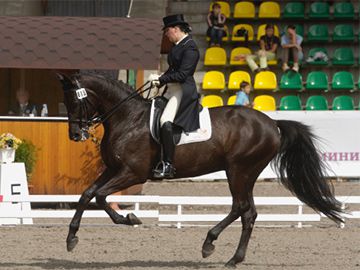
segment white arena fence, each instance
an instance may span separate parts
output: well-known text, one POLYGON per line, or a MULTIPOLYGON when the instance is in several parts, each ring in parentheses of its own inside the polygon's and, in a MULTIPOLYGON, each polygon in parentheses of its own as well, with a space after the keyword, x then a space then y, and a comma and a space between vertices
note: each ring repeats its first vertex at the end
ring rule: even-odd
MULTIPOLYGON (((107 202, 116 202, 122 204, 133 204, 134 208, 130 210, 121 210, 117 212, 122 215, 133 213, 140 218, 149 218, 157 220, 159 225, 164 221, 168 225, 176 225, 178 229, 185 225, 197 226, 209 222, 219 222, 229 213, 215 214, 209 214, 210 210, 195 211, 190 209, 183 210, 187 206, 231 206, 232 202, 232 197, 199 197, 177 196, 132 196, 108 196, 107 202), (153 205, 154 210, 140 209, 144 204, 149 205, 153 205), (176 210, 170 210, 170 208, 165 210, 159 210, 164 206, 176 206, 176 210)), ((30 195, 15 199, 4 197, 0 205, 0 224, 8 224, 1 221, 12 219, 19 219, 18 224, 32 224, 32 219, 44 218, 48 219, 67 218, 72 218, 76 210, 55 210, 51 209, 37 210, 33 210, 28 207, 23 207, 23 205, 31 203, 73 203, 79 201, 80 195, 30 195), (3 207, 10 204, 16 207, 3 207)), ((303 222, 319 222, 324 216, 313 212, 310 214, 303 214, 303 208, 304 204, 295 197, 254 197, 256 206, 272 206, 276 212, 276 207, 285 206, 293 206, 297 212, 280 214, 259 214, 256 222, 295 222, 300 229, 303 225, 303 222)), ((345 209, 354 204, 359 206, 360 202, 360 196, 340 196, 336 198, 342 203, 342 207, 345 209)), ((85 210, 83 218, 104 218, 109 216, 102 210, 85 210)), ((360 211, 351 211, 343 215, 344 222, 348 219, 360 219, 360 211)), ((340 226, 345 227, 345 222, 340 226)))

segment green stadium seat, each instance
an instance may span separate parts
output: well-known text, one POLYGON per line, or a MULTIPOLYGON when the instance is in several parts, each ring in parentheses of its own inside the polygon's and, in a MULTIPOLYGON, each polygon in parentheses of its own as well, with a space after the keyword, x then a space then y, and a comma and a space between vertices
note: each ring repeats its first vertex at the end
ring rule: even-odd
POLYGON ((280 82, 280 90, 301 90, 302 88, 302 77, 300 73, 293 71, 288 71, 282 75, 280 82))
POLYGON ((355 87, 354 81, 352 73, 345 71, 339 71, 334 74, 332 80, 332 89, 335 90, 353 90, 355 87))
POLYGON ((283 14, 282 18, 291 19, 304 19, 305 15, 305 7, 303 2, 290 2, 285 5, 283 14))
POLYGON ((307 99, 306 106, 306 110, 328 110, 328 103, 325 97, 323 96, 315 95, 317 96, 311 96, 307 99))
POLYGON ((334 52, 333 60, 332 61, 333 65, 354 65, 355 62, 353 50, 350 48, 345 47, 343 48, 337 48, 334 52))
POLYGON ((286 96, 282 97, 280 101, 280 105, 279 109, 282 110, 302 110, 301 101, 299 97, 298 96, 290 95, 291 96, 286 96))
POLYGON ((349 24, 340 24, 335 26, 333 34, 333 41, 352 41, 355 39, 353 26, 349 24))
POLYGON ((315 2, 310 5, 309 18, 314 19, 324 19, 329 18, 330 14, 330 11, 329 4, 325 2, 315 2))
POLYGON ((328 41, 329 37, 328 26, 323 24, 316 24, 310 26, 308 32, 308 41, 328 41))
POLYGON ((354 110, 354 101, 352 97, 348 96, 338 96, 334 98, 332 105, 332 109, 335 110, 354 110))
POLYGON ((306 82, 306 89, 309 90, 327 90, 328 88, 328 77, 326 73, 321 71, 313 71, 308 74, 306 82))
MULTIPOLYGON (((313 48, 311 49, 310 50, 308 56, 314 58, 315 54, 318 52, 322 52, 326 54, 327 56, 328 54, 328 53, 326 49, 324 48, 313 48)), ((313 60, 315 61, 307 62, 307 63, 311 65, 327 65, 328 63, 328 61, 320 60, 313 60)))
POLYGON ((340 3, 335 3, 334 8, 334 17, 335 19, 354 18, 354 7, 352 3, 350 2, 338 2, 340 3))

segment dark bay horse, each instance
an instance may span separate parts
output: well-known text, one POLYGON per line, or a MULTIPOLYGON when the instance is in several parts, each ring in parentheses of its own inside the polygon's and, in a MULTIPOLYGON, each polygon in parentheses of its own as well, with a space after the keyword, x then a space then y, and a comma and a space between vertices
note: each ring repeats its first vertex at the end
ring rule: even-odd
MULTIPOLYGON (((210 109, 213 130, 211 139, 204 142, 176 146, 174 162, 178 178, 193 177, 225 169, 233 201, 231 210, 227 217, 209 231, 202 247, 203 258, 210 256, 216 247, 212 244, 227 226, 240 217, 242 222, 242 231, 238 247, 234 255, 226 265, 230 268, 243 261, 257 215, 253 198, 253 187, 258 176, 272 159, 282 183, 298 198, 313 209, 324 214, 336 222, 342 222, 340 203, 334 198, 332 187, 324 176, 324 165, 320 158, 314 143, 315 138, 307 126, 295 121, 276 121, 257 111, 243 106, 226 106, 210 109)), ((131 99, 127 98, 134 93, 134 89, 123 83, 111 80, 98 75, 75 75, 70 78, 58 74, 64 90, 64 100, 68 110, 70 139, 76 141, 84 140, 88 137, 89 119, 107 113, 118 104, 117 110, 103 122, 104 134, 101 144, 101 153, 106 169, 81 196, 74 216, 71 222, 67 239, 67 248, 70 252, 76 245, 78 241, 76 234, 79 228, 82 215, 92 198, 96 197, 97 204, 106 211, 114 223, 132 225, 142 223, 133 213, 124 218, 108 206, 105 198, 111 194, 137 184, 145 183, 148 179, 152 179, 152 171, 159 158, 159 147, 151 137, 149 129, 150 102, 138 95, 131 99), (76 92, 77 88, 85 88, 85 96, 79 99, 76 92)))

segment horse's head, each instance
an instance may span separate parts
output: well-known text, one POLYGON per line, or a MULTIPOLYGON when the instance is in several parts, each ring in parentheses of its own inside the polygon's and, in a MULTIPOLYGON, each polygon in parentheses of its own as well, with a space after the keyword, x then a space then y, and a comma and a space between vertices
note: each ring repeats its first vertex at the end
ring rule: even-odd
POLYGON ((57 73, 57 76, 61 83, 64 91, 64 102, 67 108, 68 115, 69 129, 69 139, 76 141, 86 141, 89 137, 89 127, 91 124, 90 122, 97 114, 93 92, 89 89, 83 87, 75 77, 70 78, 65 75, 57 73))

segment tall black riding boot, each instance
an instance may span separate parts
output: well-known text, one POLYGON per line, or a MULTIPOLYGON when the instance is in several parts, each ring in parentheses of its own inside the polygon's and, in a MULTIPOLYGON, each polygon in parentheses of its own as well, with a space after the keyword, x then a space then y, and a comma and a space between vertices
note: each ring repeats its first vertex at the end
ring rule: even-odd
POLYGON ((175 148, 175 146, 173 138, 173 125, 172 123, 168 121, 169 122, 165 122, 161 128, 161 141, 162 145, 163 161, 157 167, 154 171, 154 177, 157 178, 174 178, 175 173, 175 169, 172 165, 175 148))

